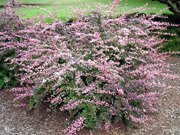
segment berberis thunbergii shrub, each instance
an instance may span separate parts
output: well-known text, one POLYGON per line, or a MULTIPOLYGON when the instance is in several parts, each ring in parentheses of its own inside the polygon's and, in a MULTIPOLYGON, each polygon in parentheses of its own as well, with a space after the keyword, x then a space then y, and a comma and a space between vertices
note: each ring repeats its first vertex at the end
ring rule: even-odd
MULTIPOLYGON (((68 135, 72 135, 83 128, 94 128, 103 127, 107 129, 108 125, 123 120, 126 124, 141 123, 146 123, 147 119, 147 113, 159 111, 155 105, 159 97, 158 93, 154 91, 154 88, 167 86, 157 81, 157 77, 177 78, 169 73, 169 65, 165 63, 166 55, 158 52, 158 46, 164 41, 152 32, 158 29, 162 31, 170 24, 152 21, 153 16, 148 15, 144 15, 129 17, 122 15, 118 17, 109 17, 111 16, 102 17, 98 12, 93 12, 88 15, 81 18, 71 23, 55 22, 50 25, 43 23, 30 24, 25 26, 20 29, 10 33, 6 30, 2 33, 10 38, 0 45, 6 48, 12 48, 16 49, 17 57, 10 61, 19 66, 20 73, 18 76, 22 86, 11 90, 16 95, 15 102, 25 98, 30 98, 28 106, 32 109, 37 107, 44 101, 48 102, 51 108, 61 111, 65 111, 69 113, 72 119, 71 123, 63 132, 68 135), (18 38, 18 42, 12 39, 18 38)), ((20 106, 27 105, 22 101, 20 106)))

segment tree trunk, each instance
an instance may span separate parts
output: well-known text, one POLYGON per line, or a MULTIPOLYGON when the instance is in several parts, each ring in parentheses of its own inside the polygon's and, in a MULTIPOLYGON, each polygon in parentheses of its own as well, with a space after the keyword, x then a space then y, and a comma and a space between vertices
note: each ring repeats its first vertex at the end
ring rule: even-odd
POLYGON ((167 4, 168 7, 170 11, 176 15, 180 16, 180 0, 156 0, 162 3, 167 4))

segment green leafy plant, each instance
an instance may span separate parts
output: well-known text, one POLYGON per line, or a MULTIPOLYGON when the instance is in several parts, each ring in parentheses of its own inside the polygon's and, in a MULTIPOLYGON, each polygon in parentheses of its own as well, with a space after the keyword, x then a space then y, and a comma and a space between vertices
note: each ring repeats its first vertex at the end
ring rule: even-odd
POLYGON ((14 56, 15 56, 15 50, 3 50, 5 51, 1 51, 0 54, 0 89, 10 88, 16 86, 17 86, 18 82, 18 81, 15 75, 16 73, 17 72, 13 69, 13 65, 7 63, 10 62, 6 59, 14 56))

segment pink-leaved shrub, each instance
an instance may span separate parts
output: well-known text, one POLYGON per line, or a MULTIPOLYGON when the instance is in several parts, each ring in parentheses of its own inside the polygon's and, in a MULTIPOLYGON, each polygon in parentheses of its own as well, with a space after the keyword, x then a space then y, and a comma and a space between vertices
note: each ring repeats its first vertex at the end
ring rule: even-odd
MULTIPOLYGON (((156 88, 161 87, 167 87, 156 79, 159 77, 168 78, 179 78, 169 73, 170 65, 165 62, 167 57, 164 53, 159 53, 157 48, 163 41, 156 33, 157 30, 164 30, 171 24, 153 21, 153 16, 149 15, 137 15, 131 16, 123 15, 116 17, 108 16, 104 17, 97 12, 92 12, 87 16, 82 17, 71 23, 66 23, 57 21, 51 24, 42 23, 27 23, 23 24, 19 18, 13 19, 18 22, 9 23, 14 27, 3 28, 0 32, 0 43, 1 49, 15 49, 17 54, 15 58, 11 59, 11 63, 19 66, 19 73, 17 76, 22 86, 10 90, 17 96, 13 101, 21 106, 27 105, 23 101, 24 98, 30 99, 28 105, 30 109, 36 108, 43 102, 48 102, 51 108, 68 112, 73 119, 71 123, 63 132, 68 135, 72 135, 83 128, 103 128, 107 129, 106 126, 123 120, 126 124, 141 123, 146 123, 148 119, 146 114, 158 111, 156 104, 160 95, 156 92, 156 88)), ((11 11, 10 17, 14 16, 11 11)))

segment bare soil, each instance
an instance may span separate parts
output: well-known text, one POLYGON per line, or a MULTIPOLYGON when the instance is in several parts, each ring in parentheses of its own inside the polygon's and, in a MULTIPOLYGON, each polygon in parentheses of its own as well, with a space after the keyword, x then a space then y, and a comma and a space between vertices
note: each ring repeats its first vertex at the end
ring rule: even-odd
MULTIPOLYGON (((22 108, 15 108, 12 101, 13 97, 12 93, 5 91, 0 91, 0 135, 62 135, 61 130, 65 128, 64 122, 66 121, 67 115, 59 111, 55 112, 50 112, 45 109, 47 105, 42 105, 36 110, 31 112, 26 109, 22 108)), ((94 131, 84 130, 78 133, 80 135, 180 135, 180 89, 176 88, 164 88, 158 90, 161 95, 159 106, 160 113, 152 115, 152 120, 149 124, 145 126, 141 126, 138 128, 128 128, 121 124, 117 126, 106 132, 98 130, 94 131)), ((168 60, 169 63, 177 64, 170 70, 175 74, 180 75, 180 57, 173 57, 168 60)), ((165 80, 159 79, 163 82, 180 88, 180 80, 165 80)))

